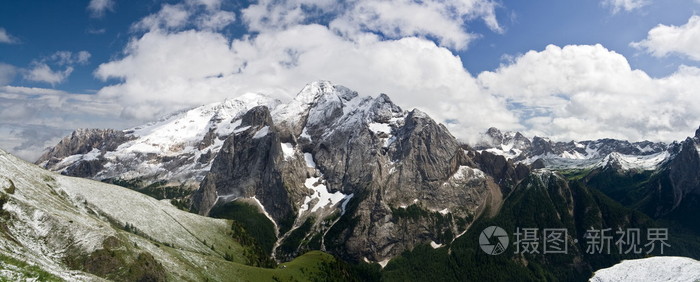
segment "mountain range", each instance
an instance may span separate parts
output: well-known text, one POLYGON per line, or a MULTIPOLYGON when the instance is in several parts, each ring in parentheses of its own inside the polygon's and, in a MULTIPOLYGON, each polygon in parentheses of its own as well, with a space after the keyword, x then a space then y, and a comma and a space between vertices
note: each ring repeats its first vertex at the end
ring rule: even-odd
MULTIPOLYGON (((330 267, 348 279, 422 280, 438 271, 440 280, 471 280, 518 277, 535 280, 586 280, 596 270, 642 256, 605 256, 586 254, 585 232, 592 228, 643 228, 669 226, 675 246, 670 254, 700 258, 700 221, 691 215, 700 212, 700 128, 692 138, 668 144, 607 139, 587 141, 555 142, 543 137, 526 138, 522 133, 488 129, 476 144, 463 144, 442 125, 417 109, 407 111, 394 104, 388 96, 362 97, 348 88, 323 81, 309 83, 294 99, 286 103, 256 93, 179 112, 152 123, 125 130, 101 129, 78 129, 48 150, 35 164, 60 176, 23 163, 20 170, 2 173, 10 182, 25 176, 27 185, 63 191, 49 199, 26 204, 33 209, 52 207, 42 201, 69 201, 81 217, 97 217, 85 227, 107 224, 119 234, 134 234, 117 238, 133 248, 113 247, 130 256, 149 253, 152 265, 177 265, 177 260, 138 246, 149 242, 190 253, 176 257, 208 256, 190 268, 206 269, 211 260, 231 261, 231 270, 242 264, 264 266, 308 260, 308 256, 334 255, 316 261, 316 274, 331 273, 330 267), (518 227, 566 228, 579 243, 569 242, 569 254, 558 256, 512 254, 492 258, 478 250, 478 235, 489 223, 513 230, 518 227), (164 229, 150 232, 148 219, 162 223, 164 229), (509 267, 492 277, 495 265, 509 267), (173 238, 192 241, 194 245, 175 242, 173 238), (103 184, 69 177, 91 178, 103 184), (179 227, 190 235, 175 235, 179 227), (24 170, 36 171, 35 175, 22 175, 24 170), (143 213, 128 213, 146 206, 143 213), (65 181, 55 185, 49 178, 65 181), (89 193, 91 185, 101 192, 89 193), (158 218, 159 211, 170 217, 158 218)), ((87 263, 67 263, 65 258, 52 257, 33 262, 64 278, 78 268, 77 275, 95 275, 113 280, 116 272, 97 272, 84 269, 87 263)), ((154 279, 201 280, 202 276, 169 273, 160 269, 154 279)), ((102 240, 78 251, 84 257, 107 248, 102 240)), ((14 247, 36 253, 35 239, 20 241, 14 247)), ((5 234, 43 234, 41 230, 14 228, 5 234)), ((61 214, 61 207, 44 213, 61 214)), ((30 222, 36 218, 26 217, 19 221, 30 222)), ((16 211, 10 218, 21 218, 16 211)))

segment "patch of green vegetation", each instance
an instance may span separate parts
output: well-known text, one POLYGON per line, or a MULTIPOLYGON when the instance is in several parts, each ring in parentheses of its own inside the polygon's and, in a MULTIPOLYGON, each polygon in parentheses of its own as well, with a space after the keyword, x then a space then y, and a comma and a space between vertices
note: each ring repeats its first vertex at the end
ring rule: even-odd
POLYGON ((559 170, 558 173, 559 173, 563 176, 569 180, 580 180, 587 176, 591 173, 592 169, 566 169, 562 170, 559 170))
POLYGON ((103 243, 103 248, 88 254, 67 257, 64 262, 72 269, 88 272, 107 279, 115 281, 166 281, 166 273, 165 269, 150 253, 142 252, 132 248, 130 244, 126 244, 116 237, 108 237, 103 243))
POLYGON ((345 243, 350 235, 349 230, 353 230, 357 225, 359 221, 359 217, 352 217, 359 205, 367 196, 367 192, 357 192, 355 196, 349 200, 349 201, 346 205, 346 211, 344 215, 340 217, 336 223, 328 229, 325 235, 324 242, 326 249, 333 253, 339 254, 343 254, 345 250, 345 243))
POLYGON ((107 179, 103 179, 102 182, 119 186, 127 188, 134 190, 137 190, 142 187, 142 182, 143 181, 138 178, 127 180, 114 178, 111 178, 107 179))
POLYGON ((391 208, 392 213, 392 217, 397 218, 405 218, 415 220, 417 220, 423 217, 428 217, 430 213, 426 210, 423 209, 415 204, 413 204, 405 208, 399 207, 401 208, 391 208))
POLYGON ((8 178, 5 179, 9 182, 9 186, 4 189, 4 192, 8 194, 14 194, 16 189, 14 182, 10 179, 6 179, 8 178))
POLYGON ((381 266, 377 263, 368 263, 361 261, 356 264, 350 265, 351 277, 356 280, 361 281, 368 282, 381 281, 382 277, 382 270, 381 266))
MULTIPOLYGON (((248 260, 248 265, 262 267, 273 267, 276 265, 275 261, 271 259, 270 254, 264 251, 259 245, 257 240, 248 233, 240 223, 233 221, 232 224, 232 236, 240 245, 244 247, 243 252, 244 257, 248 260)), ((224 258, 229 261, 233 261, 233 256, 229 252, 225 250, 224 258)))
POLYGON ((158 181, 145 186, 143 179, 138 178, 127 180, 111 178, 102 180, 102 182, 119 186, 133 190, 149 196, 159 200, 170 199, 171 204, 181 210, 190 211, 191 197, 195 191, 183 184, 176 186, 168 186, 165 180, 158 181))
POLYGON ((274 225, 264 214, 259 211, 258 207, 252 205, 241 201, 234 201, 223 205, 215 207, 210 211, 210 216, 216 218, 230 219, 236 222, 232 228, 237 229, 232 233, 237 234, 245 232, 251 237, 253 242, 247 242, 251 244, 241 244, 245 245, 258 245, 259 247, 268 258, 271 254, 272 250, 277 239, 275 235, 275 229, 274 225))
POLYGON ((186 211, 190 211, 190 205, 191 201, 188 199, 171 199, 170 202, 172 205, 181 210, 186 211))
POLYGON ((54 177, 50 175, 43 175, 42 178, 42 180, 48 184, 54 183, 56 181, 54 177))
POLYGON ((194 190, 190 189, 183 184, 176 186, 167 186, 167 181, 160 181, 151 184, 141 189, 136 190, 159 200, 166 199, 180 199, 185 198, 191 196, 194 192, 194 190))
POLYGON ((620 173, 610 170, 596 170, 591 173, 583 180, 587 186, 599 190, 604 193, 609 197, 628 207, 640 207, 645 199, 653 189, 649 189, 648 185, 653 182, 662 182, 664 176, 660 175, 653 175, 652 171, 637 172, 633 171, 629 171, 624 173, 620 173))
MULTIPOLYGON (((444 215, 438 212, 431 212, 422 208, 415 204, 413 204, 405 208, 401 207, 397 208, 391 208, 392 216, 395 223, 401 220, 411 220, 415 221, 421 219, 427 220, 433 227, 432 233, 437 235, 436 241, 440 243, 443 242, 449 242, 455 237, 451 230, 450 226, 452 226, 453 218, 451 213, 444 215)), ((456 222, 458 226, 461 225, 462 229, 466 228, 467 221, 471 222, 471 215, 464 218, 457 218, 456 222)))
POLYGON ((279 251, 286 256, 295 256, 298 249, 301 244, 302 246, 302 241, 307 235, 311 231, 315 218, 310 216, 302 225, 292 231, 283 241, 279 247, 279 251))
POLYGON ((337 259, 331 255, 320 251, 311 251, 300 256, 289 262, 281 264, 276 269, 269 269, 245 267, 235 270, 235 276, 230 276, 243 281, 360 281, 352 277, 352 273, 351 266, 337 259))
MULTIPOLYGON (((0 252, 0 270, 18 271, 22 276, 28 280, 36 279, 38 281, 63 281, 62 279, 44 270, 37 266, 29 264, 25 262, 5 255, 0 252)), ((0 281, 12 281, 8 279, 0 276, 0 281)))

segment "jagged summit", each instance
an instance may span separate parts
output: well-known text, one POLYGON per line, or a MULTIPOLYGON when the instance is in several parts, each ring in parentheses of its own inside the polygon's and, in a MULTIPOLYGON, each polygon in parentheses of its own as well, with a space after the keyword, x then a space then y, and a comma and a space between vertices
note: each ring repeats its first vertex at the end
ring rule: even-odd
POLYGON ((295 96, 294 100, 308 104, 311 104, 319 100, 322 96, 334 95, 345 100, 350 100, 358 96, 358 93, 347 88, 343 86, 334 84, 329 81, 316 81, 308 84, 295 96))

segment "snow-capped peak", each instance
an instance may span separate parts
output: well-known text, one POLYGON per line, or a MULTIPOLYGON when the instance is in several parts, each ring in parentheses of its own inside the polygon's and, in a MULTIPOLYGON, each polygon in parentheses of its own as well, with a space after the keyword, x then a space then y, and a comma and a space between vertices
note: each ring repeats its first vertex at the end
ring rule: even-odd
POLYGON ((306 85, 296 96, 293 100, 306 104, 311 104, 317 101, 321 97, 327 95, 335 95, 346 100, 350 100, 358 95, 357 92, 351 90, 343 86, 333 84, 329 81, 316 81, 306 85))

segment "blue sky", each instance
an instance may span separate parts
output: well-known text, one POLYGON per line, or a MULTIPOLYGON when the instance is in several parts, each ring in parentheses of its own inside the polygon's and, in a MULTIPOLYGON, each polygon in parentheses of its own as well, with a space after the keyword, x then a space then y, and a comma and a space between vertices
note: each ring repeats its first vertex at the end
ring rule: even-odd
POLYGON ((692 0, 508 1, 474 0, 419 1, 401 0, 374 1, 356 0, 344 2, 299 0, 257 1, 187 0, 179 1, 49 0, 43 1, 3 1, 0 5, 0 143, 0 147, 29 159, 76 127, 104 127, 127 128, 176 110, 235 97, 246 92, 259 92, 287 100, 310 81, 324 79, 351 87, 366 96, 385 92, 404 108, 419 107, 443 122, 450 121, 450 129, 465 142, 491 125, 565 140, 607 137, 669 141, 691 134, 700 123, 694 88, 700 77, 700 25, 694 22, 700 2, 692 0))

